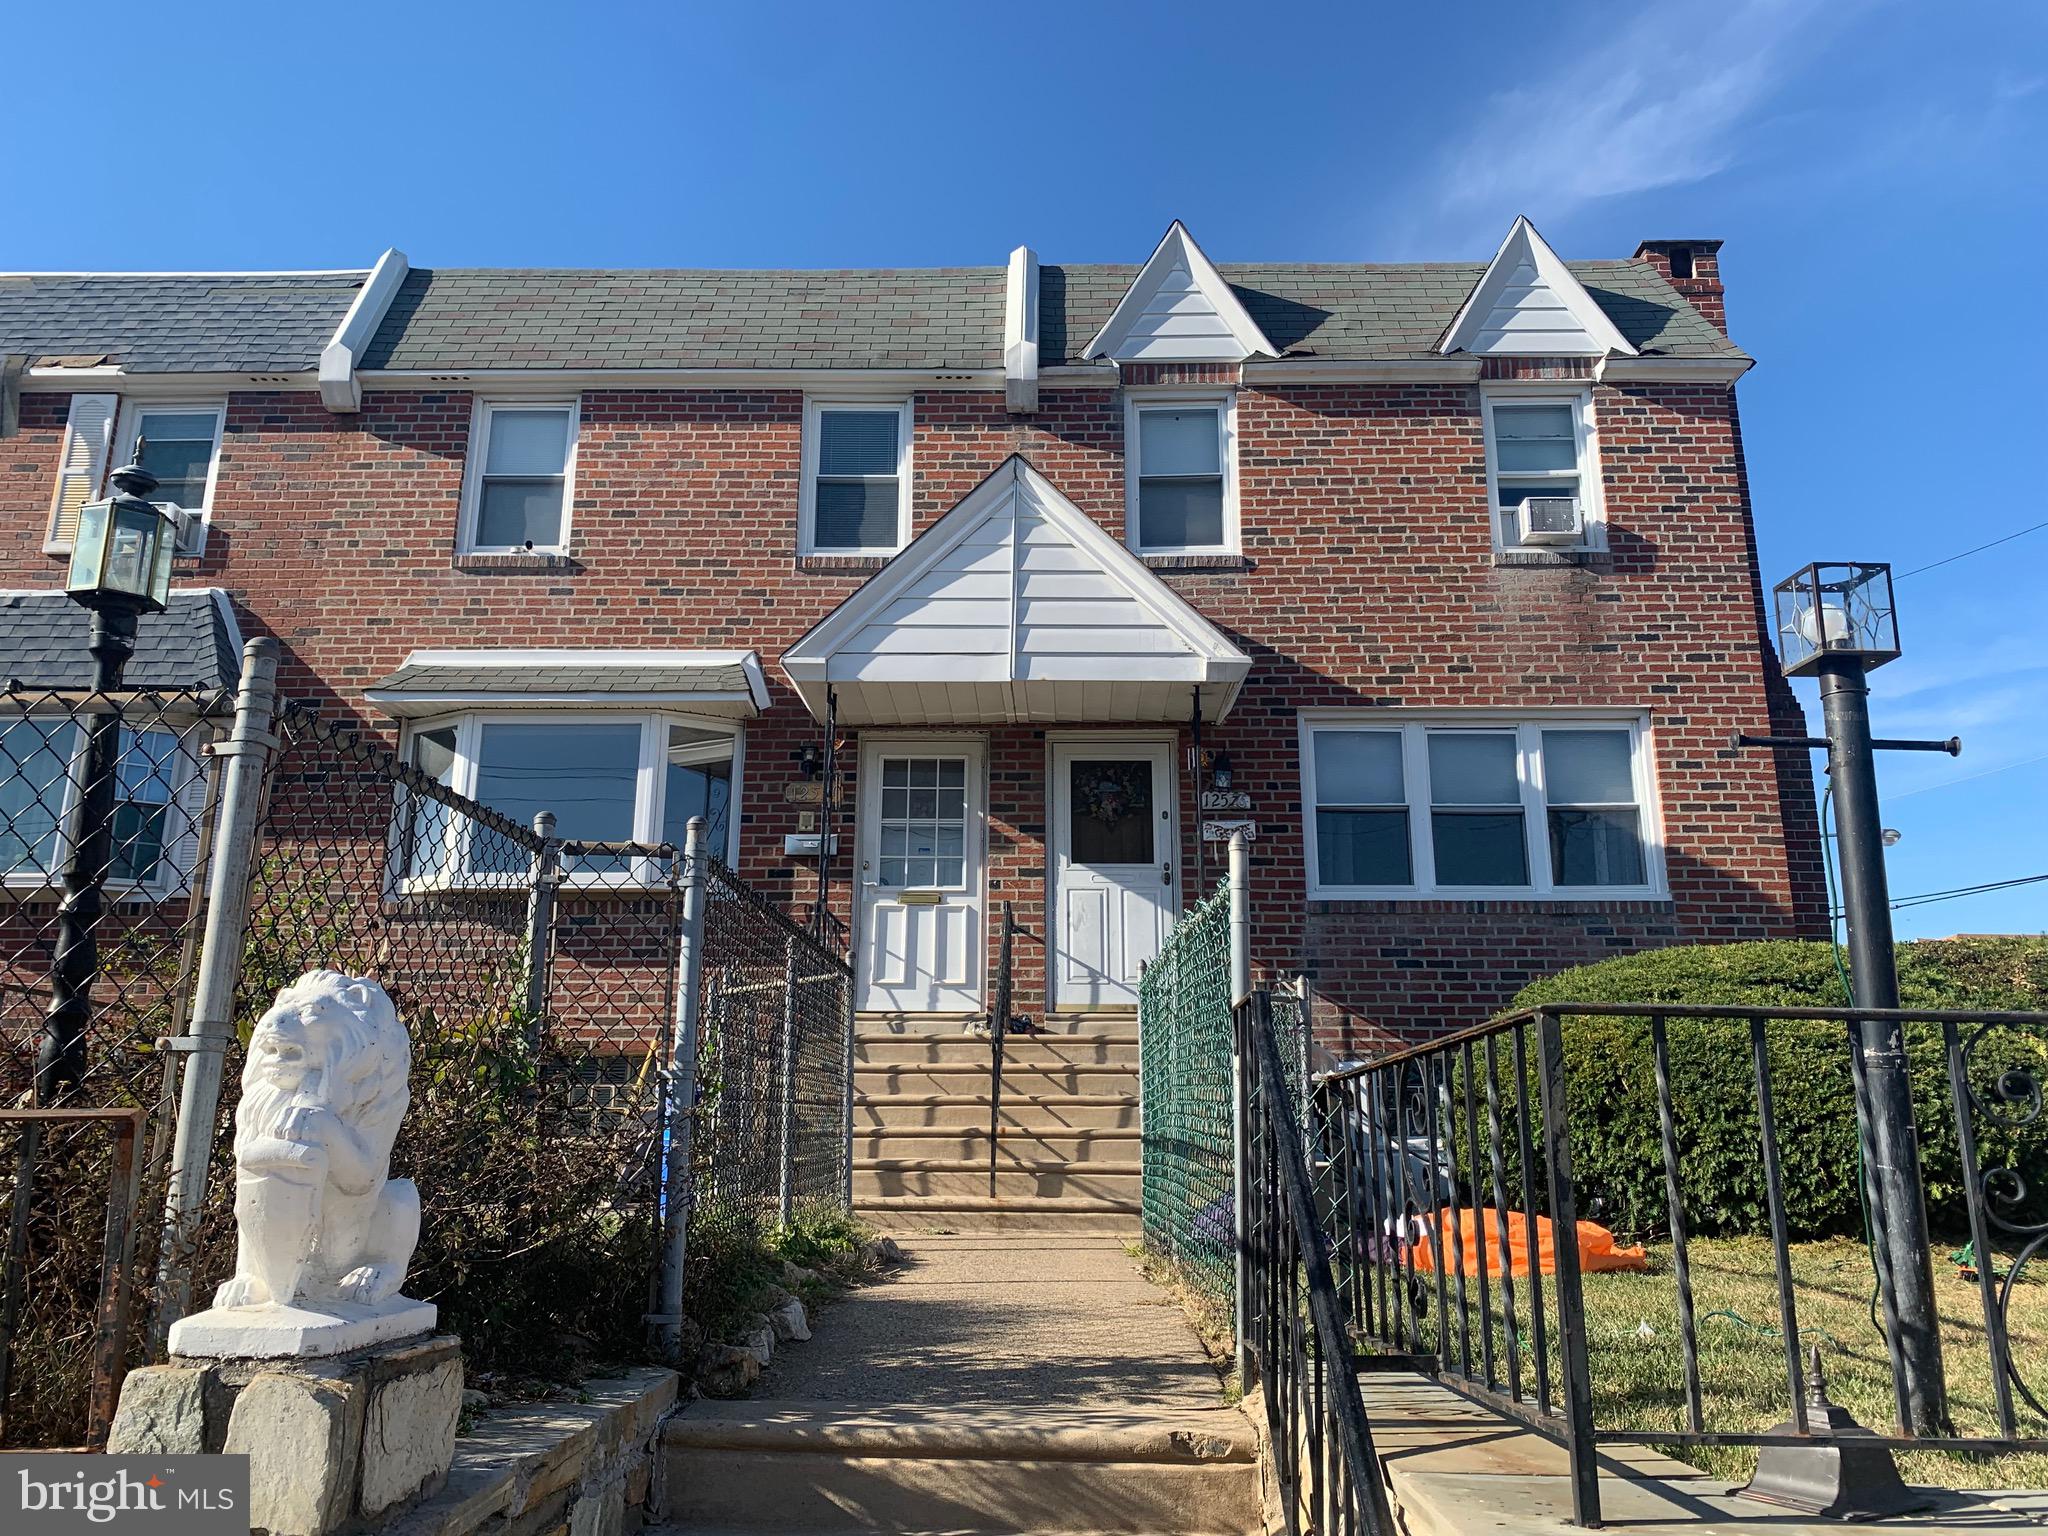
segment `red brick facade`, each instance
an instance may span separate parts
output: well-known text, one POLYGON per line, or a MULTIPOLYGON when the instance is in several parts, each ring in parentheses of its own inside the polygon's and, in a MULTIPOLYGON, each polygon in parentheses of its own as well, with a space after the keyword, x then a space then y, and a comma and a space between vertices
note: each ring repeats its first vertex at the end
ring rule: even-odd
MULTIPOLYGON (((1153 561, 1162 578, 1255 660, 1230 719, 1205 729, 1205 745, 1228 751, 1262 828, 1254 859, 1256 952, 1263 967, 1314 975, 1332 1044, 1471 1022, 1534 976, 1647 944, 1810 935, 1822 922, 1817 836, 1804 763, 1728 750, 1731 730, 1803 730, 1765 638, 1734 393, 1728 385, 1600 385, 1594 389, 1611 548, 1581 564, 1498 565, 1492 547, 1478 386, 1461 383, 1266 385, 1251 381, 1237 395, 1242 559, 1153 561), (1306 902, 1296 710, 1347 705, 1642 708, 1651 717, 1670 901, 1306 902)), ((426 389, 369 392, 359 416, 331 415, 310 390, 231 395, 206 557, 180 579, 229 589, 248 633, 278 636, 287 657, 287 690, 390 727, 361 695, 416 647, 754 647, 766 664, 774 706, 747 726, 740 873, 801 907, 814 893, 814 865, 781 852, 799 811, 782 796, 796 748, 819 734, 775 664, 782 650, 857 587, 874 562, 796 558, 802 396, 795 391, 595 390, 583 393, 568 557, 458 557, 454 547, 472 396, 426 389)), ((1066 496, 1118 537, 1124 520, 1123 396, 1117 389, 1045 387, 1035 416, 1007 415, 1000 392, 921 391, 914 401, 914 525, 924 529, 1012 452, 1022 453, 1066 496)), ((990 729, 990 918, 1010 899, 1026 929, 1019 1006, 1042 1007, 1046 797, 1043 731, 990 729)), ((53 586, 60 562, 42 551, 66 396, 31 391, 0 457, 8 585, 53 586)), ((1193 791, 1183 773, 1184 894, 1194 896, 1193 791)), ((835 864, 834 906, 847 917, 851 848, 835 864)))

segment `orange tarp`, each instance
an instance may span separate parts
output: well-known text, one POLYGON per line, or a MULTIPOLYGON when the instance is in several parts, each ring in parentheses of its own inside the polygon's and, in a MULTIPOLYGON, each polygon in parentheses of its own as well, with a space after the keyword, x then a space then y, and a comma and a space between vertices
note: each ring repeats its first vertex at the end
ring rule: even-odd
MULTIPOLYGON (((1413 1262, 1418 1271, 1433 1272, 1437 1267, 1432 1233, 1445 1231, 1450 1247, 1446 1272, 1477 1275, 1483 1250, 1485 1272, 1496 1277, 1504 1271, 1496 1210, 1445 1209, 1427 1222, 1428 1230, 1414 1241, 1413 1262), (1484 1221, 1484 1249, 1480 1245, 1480 1223, 1484 1221)), ((1643 1247, 1617 1248, 1613 1232, 1596 1223, 1582 1220, 1576 1223, 1581 1272, 1647 1271, 1648 1265, 1643 1247)), ((1508 1257, 1514 1276, 1527 1276, 1531 1271, 1527 1242, 1528 1218, 1521 1213, 1507 1213, 1508 1257)), ((1535 1219, 1540 1273, 1555 1273, 1554 1239, 1551 1220, 1540 1216, 1535 1219)))

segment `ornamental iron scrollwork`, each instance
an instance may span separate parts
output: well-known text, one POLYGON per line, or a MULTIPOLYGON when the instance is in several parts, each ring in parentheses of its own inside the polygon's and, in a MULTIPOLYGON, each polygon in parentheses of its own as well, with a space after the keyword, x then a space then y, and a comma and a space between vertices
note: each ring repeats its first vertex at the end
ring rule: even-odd
MULTIPOLYGON (((1986 1090, 1981 1092, 1974 1054, 1993 1032, 2013 1027, 1988 1022, 1977 1026, 1959 1046, 1951 1026, 1952 1081, 1960 1097, 1956 1107, 1966 1155, 1965 1178, 1975 1180, 1968 1193, 1976 1228, 1977 1262, 1984 1280, 1988 1330, 2003 1378, 2036 1415, 2048 1420, 2048 1407, 2020 1372, 2011 1350, 2009 1329, 2013 1294, 2027 1265, 2048 1245, 2048 1217, 2035 1222, 2023 1214, 2031 1191, 2027 1178, 2014 1166, 1977 1167, 1976 1124, 1979 1119, 2010 1134, 2023 1132, 2043 1122, 2044 1090, 2040 1069, 2033 1065, 2006 1065, 1989 1074, 1986 1090), (2010 1249, 2004 1276, 1995 1276, 1993 1244, 2010 1249)), ((2012 1035, 2004 1035, 2001 1043, 2010 1044, 2012 1035)))

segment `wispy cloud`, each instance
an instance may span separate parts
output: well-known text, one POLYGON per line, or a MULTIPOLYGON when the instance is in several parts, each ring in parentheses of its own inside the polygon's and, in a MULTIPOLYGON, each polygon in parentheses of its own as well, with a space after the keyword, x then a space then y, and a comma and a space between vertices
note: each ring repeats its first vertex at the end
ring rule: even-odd
MULTIPOLYGON (((1728 167, 1737 158, 1737 130, 1758 115, 1807 52, 1823 13, 1839 21, 1843 7, 1824 8, 1814 0, 1753 0, 1707 14, 1685 7, 1651 6, 1552 73, 1488 98, 1465 133, 1431 165, 1404 227, 1386 231, 1416 252, 1477 254, 1492 247, 1517 211, 1558 222, 1597 199, 1695 183, 1728 167)), ((1591 12, 1548 11, 1545 17, 1579 16, 1590 26, 1591 12)))

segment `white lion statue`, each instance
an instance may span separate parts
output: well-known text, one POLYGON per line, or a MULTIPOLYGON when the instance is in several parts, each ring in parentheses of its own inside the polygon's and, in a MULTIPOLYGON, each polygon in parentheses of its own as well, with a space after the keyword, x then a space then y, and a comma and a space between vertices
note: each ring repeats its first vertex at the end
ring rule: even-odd
POLYGON ((397 1295, 418 1238, 422 1210, 412 1181, 388 1178, 389 1156, 408 1103, 409 1038, 386 991, 374 980, 316 969, 286 987, 258 1022, 249 1044, 234 1137, 238 1244, 235 1274, 215 1292, 217 1310, 339 1301, 375 1307, 397 1295))

